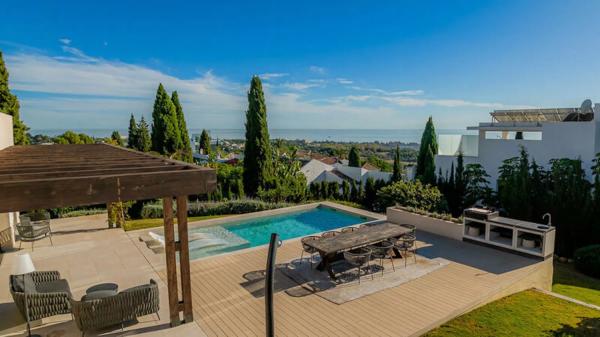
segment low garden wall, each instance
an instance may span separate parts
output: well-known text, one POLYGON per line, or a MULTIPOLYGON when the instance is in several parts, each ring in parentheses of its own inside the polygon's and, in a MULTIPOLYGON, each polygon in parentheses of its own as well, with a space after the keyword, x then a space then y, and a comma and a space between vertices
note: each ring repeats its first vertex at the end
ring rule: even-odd
POLYGON ((462 223, 457 223, 450 221, 439 219, 424 215, 413 213, 394 206, 392 207, 388 207, 386 211, 387 218, 389 222, 400 224, 410 224, 415 225, 418 230, 424 231, 457 240, 462 241, 463 236, 464 226, 462 223))

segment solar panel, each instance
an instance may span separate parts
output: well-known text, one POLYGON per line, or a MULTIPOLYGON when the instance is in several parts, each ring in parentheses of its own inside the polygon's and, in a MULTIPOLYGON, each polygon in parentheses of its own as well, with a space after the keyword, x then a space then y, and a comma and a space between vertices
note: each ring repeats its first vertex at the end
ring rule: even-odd
POLYGON ((549 109, 544 109, 502 110, 496 110, 490 113, 493 118, 498 122, 562 122, 571 113, 578 113, 580 109, 578 108, 553 108, 549 109))

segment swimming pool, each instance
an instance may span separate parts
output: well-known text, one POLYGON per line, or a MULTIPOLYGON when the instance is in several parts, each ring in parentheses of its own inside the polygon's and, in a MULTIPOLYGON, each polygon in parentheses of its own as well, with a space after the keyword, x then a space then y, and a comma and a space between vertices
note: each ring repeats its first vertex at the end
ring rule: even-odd
POLYGON ((305 236, 325 231, 366 222, 373 219, 340 211, 329 207, 320 206, 315 208, 278 215, 261 217, 237 222, 205 227, 190 228, 190 258, 195 259, 267 244, 270 238, 271 233, 279 233, 281 241, 305 236))

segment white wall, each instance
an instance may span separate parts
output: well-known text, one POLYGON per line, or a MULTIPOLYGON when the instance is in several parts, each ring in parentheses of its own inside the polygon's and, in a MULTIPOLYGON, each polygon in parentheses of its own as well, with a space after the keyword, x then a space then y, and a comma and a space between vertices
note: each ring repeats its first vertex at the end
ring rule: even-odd
POLYGON ((5 148, 14 144, 13 133, 13 129, 12 116, 0 112, 0 150, 5 148))
POLYGON ((423 231, 447 237, 453 239, 461 241, 462 239, 464 229, 464 225, 431 217, 410 212, 394 207, 388 207, 386 211, 387 221, 397 224, 411 224, 416 226, 417 230, 423 231))
POLYGON ((596 152, 596 122, 563 122, 561 123, 542 123, 542 140, 519 140, 485 139, 484 131, 480 132, 479 156, 478 160, 490 176, 494 187, 498 176, 498 169, 503 160, 520 155, 520 146, 526 147, 531 159, 540 165, 548 167, 550 159, 563 158, 569 158, 574 159, 581 158, 587 173, 591 178, 591 165, 596 152))
MULTIPOLYGON (((573 122, 543 123, 536 129, 542 132, 542 140, 491 139, 485 139, 485 129, 480 130, 478 152, 478 157, 465 157, 465 165, 469 163, 480 163, 490 176, 491 186, 496 186, 498 175, 498 170, 503 160, 513 157, 519 156, 521 146, 525 147, 530 156, 530 160, 535 160, 537 164, 549 168, 549 160, 561 158, 581 159, 587 175, 591 180, 591 165, 596 153, 600 151, 600 110, 596 114, 594 122, 573 122)), ((437 175, 439 167, 445 173, 450 167, 452 162, 456 163, 456 157, 452 156, 437 155, 435 159, 437 175)))
MULTIPOLYGON (((0 150, 10 146, 14 145, 13 132, 13 127, 12 116, 0 112, 0 150)), ((7 229, 11 229, 11 241, 9 244, 10 246, 14 246, 14 225, 19 213, 0 213, 0 231, 3 231, 7 229)), ((2 243, 3 248, 7 244, 2 243)))

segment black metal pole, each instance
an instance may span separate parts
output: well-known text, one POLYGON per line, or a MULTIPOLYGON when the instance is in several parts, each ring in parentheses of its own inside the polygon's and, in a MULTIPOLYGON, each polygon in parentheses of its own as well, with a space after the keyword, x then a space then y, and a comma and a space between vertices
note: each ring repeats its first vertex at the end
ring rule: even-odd
POLYGON ((277 233, 272 233, 271 235, 266 266, 265 285, 265 304, 266 326, 266 337, 275 337, 274 322, 273 297, 274 289, 274 278, 277 248, 282 244, 277 233))

